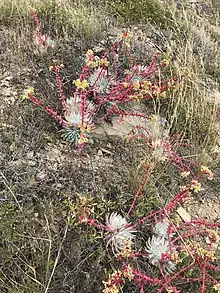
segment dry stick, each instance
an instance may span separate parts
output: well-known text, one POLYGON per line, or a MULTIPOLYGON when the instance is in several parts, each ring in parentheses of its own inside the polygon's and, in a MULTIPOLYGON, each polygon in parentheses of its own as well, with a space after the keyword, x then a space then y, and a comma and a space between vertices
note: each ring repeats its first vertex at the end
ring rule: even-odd
POLYGON ((47 260, 46 271, 46 275, 45 284, 48 280, 49 264, 50 262, 51 252, 52 244, 51 233, 48 220, 46 216, 47 215, 44 215, 45 217, 46 222, 47 226, 49 241, 49 246, 47 260))
POLYGON ((70 218, 69 216, 67 223, 62 241, 61 241, 57 255, 52 271, 49 279, 44 293, 47 293, 49 289, 50 284, 52 280, 55 270, 59 260, 60 255, 64 240, 65 240, 67 233, 68 228, 69 226, 70 218))
POLYGON ((21 266, 20 266, 16 263, 15 262, 15 267, 16 265, 18 269, 22 271, 22 273, 32 280, 38 284, 42 287, 44 287, 44 286, 41 282, 37 280, 36 276, 36 272, 34 268, 32 267, 27 263, 20 258, 19 258, 23 263, 27 265, 29 269, 31 269, 34 275, 34 277, 33 277, 28 273, 21 268, 21 266))
MULTIPOLYGON (((7 280, 9 284, 12 285, 13 285, 13 289, 15 290, 15 286, 17 290, 19 290, 18 286, 19 284, 18 282, 13 279, 13 277, 10 277, 8 273, 7 272, 7 276, 2 270, 2 268, 0 271, 2 276, 7 280)), ((11 287, 11 286, 10 286, 9 290, 12 288, 11 287)), ((2 281, 1 277, 0 280, 2 281)), ((7 284, 6 286, 8 286, 7 284)), ((10 292, 10 291, 7 291, 9 292, 10 292)), ((16 291, 18 292, 20 291, 18 291, 16 291)), ((5 283, 4 284, 5 286, 5 283)))
POLYGON ((9 191, 13 197, 15 201, 18 206, 20 211, 22 212, 22 208, 17 199, 15 195, 11 189, 6 182, 7 182, 7 180, 3 173, 1 171, 1 175, 3 179, 3 182, 6 187, 9 191))
MULTIPOLYGON (((42 287, 45 287, 41 282, 37 280, 35 268, 28 264, 26 260, 24 260, 18 255, 17 254, 18 259, 29 268, 33 272, 34 276, 33 278, 30 274, 23 270, 21 266, 19 266, 16 262, 15 264, 24 274, 25 275, 32 280, 38 284, 42 287)), ((17 248, 18 248, 13 242, 9 242, 10 244, 11 245, 17 248)), ((25 257, 23 253, 21 251, 21 254, 25 257)))

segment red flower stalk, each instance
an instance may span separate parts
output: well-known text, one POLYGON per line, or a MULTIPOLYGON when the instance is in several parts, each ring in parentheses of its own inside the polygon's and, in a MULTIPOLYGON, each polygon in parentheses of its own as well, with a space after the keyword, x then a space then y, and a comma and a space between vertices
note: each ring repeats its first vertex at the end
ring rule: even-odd
POLYGON ((49 38, 49 36, 47 35, 42 35, 41 30, 41 23, 38 17, 38 15, 35 9, 32 9, 30 13, 33 20, 36 25, 37 41, 38 39, 39 44, 43 46, 47 46, 47 42, 49 38))
POLYGON ((204 293, 205 289, 206 277, 206 263, 205 260, 203 264, 202 275, 202 286, 198 293, 204 293))
POLYGON ((29 100, 34 104, 39 107, 40 107, 52 117, 61 125, 65 124, 64 123, 64 121, 62 117, 55 111, 49 107, 47 106, 42 105, 39 99, 38 99, 34 96, 32 95, 34 94, 29 93, 28 96, 29 100))
POLYGON ((136 202, 140 195, 142 189, 146 182, 150 172, 151 168, 151 166, 149 165, 147 166, 145 166, 144 171, 144 176, 143 174, 142 179, 138 189, 134 197, 134 199, 127 214, 128 218, 130 214, 134 207, 136 202))
POLYGON ((162 281, 158 278, 153 278, 148 276, 148 275, 142 273, 137 269, 136 269, 132 270, 132 271, 135 276, 135 281, 140 285, 141 283, 141 285, 149 283, 152 285, 157 285, 161 284, 162 281))
POLYGON ((65 102, 66 98, 64 94, 62 83, 62 81, 60 75, 60 70, 62 70, 64 66, 63 65, 57 66, 59 65, 55 65, 54 67, 53 65, 53 70, 55 71, 56 81, 56 83, 59 94, 63 108, 65 108, 65 102))
POLYGON ((36 30, 38 39, 40 43, 40 44, 45 45, 45 42, 43 38, 42 39, 41 28, 41 24, 36 11, 37 10, 33 9, 31 11, 31 16, 33 20, 36 25, 36 30))

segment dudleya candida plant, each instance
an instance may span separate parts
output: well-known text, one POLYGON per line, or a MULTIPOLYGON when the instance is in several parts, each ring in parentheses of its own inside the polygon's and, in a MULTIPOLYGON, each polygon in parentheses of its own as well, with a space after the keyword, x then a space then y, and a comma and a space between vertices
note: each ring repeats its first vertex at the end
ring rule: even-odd
POLYGON ((85 221, 99 230, 104 231, 104 238, 107 248, 111 250, 122 267, 112 272, 104 283, 103 293, 119 293, 127 279, 135 284, 140 288, 140 292, 145 293, 144 288, 157 288, 157 292, 162 293, 164 292, 185 293, 179 289, 179 285, 182 281, 193 283, 197 283, 200 288, 198 292, 204 293, 208 290, 217 290, 219 285, 220 268, 218 267, 217 256, 217 252, 214 248, 220 239, 219 232, 220 228, 220 224, 216 223, 208 223, 205 219, 197 220, 192 220, 188 222, 175 221, 172 217, 176 207, 194 192, 198 192, 197 186, 203 175, 209 178, 213 177, 211 170, 205 166, 202 165, 197 175, 191 173, 185 180, 188 181, 183 189, 167 202, 164 206, 157 210, 152 212, 141 218, 129 217, 135 208, 137 200, 137 195, 143 187, 143 183, 139 186, 138 191, 134 196, 134 200, 129 208, 126 217, 123 217, 116 212, 107 215, 105 225, 101 225, 93 219, 88 219, 85 221), (140 225, 145 223, 152 226, 151 236, 146 239, 146 244, 142 248, 138 244, 138 232, 140 225), (144 271, 135 265, 139 258, 152 266, 152 270, 144 271), (201 242, 202 237, 206 237, 206 242, 201 242))
POLYGON ((130 225, 129 224, 125 218, 120 215, 116 213, 106 215, 106 229, 108 233, 105 238, 107 241, 107 247, 110 245, 114 253, 117 253, 125 249, 125 246, 131 245, 133 240, 135 237, 135 229, 130 225))
POLYGON ((93 127, 93 117, 95 109, 95 105, 92 102, 86 101, 85 102, 83 111, 81 111, 82 104, 80 98, 76 92, 74 96, 75 97, 71 97, 65 100, 65 106, 64 117, 65 121, 63 126, 62 135, 61 135, 64 140, 70 141, 75 144, 80 145, 86 143, 88 140, 93 127))
MULTIPOLYGON (((35 105, 41 107, 62 126, 62 137, 72 143, 78 148, 82 148, 88 141, 95 127, 110 117, 117 116, 122 119, 126 116, 138 116, 147 119, 149 118, 143 113, 138 113, 132 110, 132 104, 144 100, 158 98, 164 98, 167 92, 176 85, 176 79, 161 80, 155 77, 158 72, 168 65, 168 60, 159 61, 159 56, 156 52, 150 65, 134 64, 131 57, 128 65, 123 64, 121 55, 129 53, 124 48, 129 48, 128 43, 132 37, 127 33, 123 33, 121 39, 113 44, 112 47, 101 56, 96 55, 92 50, 88 50, 85 57, 85 64, 82 68, 79 78, 73 81, 74 88, 72 96, 66 97, 63 88, 61 74, 64 69, 63 64, 59 65, 56 61, 49 69, 55 73, 56 83, 63 109, 63 113, 59 114, 49 107, 41 104, 40 100, 35 97, 32 90, 28 89, 24 96, 30 100, 35 105)), ((36 11, 32 11, 32 17, 36 25, 36 34, 39 46, 50 47, 49 38, 41 34, 41 26, 36 11)))
POLYGON ((153 231, 154 232, 153 236, 149 238, 146 244, 146 250, 148 253, 149 262, 154 265, 159 266, 163 266, 165 271, 169 272, 170 271, 175 270, 175 265, 167 256, 172 254, 175 252, 175 248, 171 246, 171 238, 173 235, 169 233, 169 228, 170 224, 167 219, 163 221, 158 221, 155 225, 153 231))

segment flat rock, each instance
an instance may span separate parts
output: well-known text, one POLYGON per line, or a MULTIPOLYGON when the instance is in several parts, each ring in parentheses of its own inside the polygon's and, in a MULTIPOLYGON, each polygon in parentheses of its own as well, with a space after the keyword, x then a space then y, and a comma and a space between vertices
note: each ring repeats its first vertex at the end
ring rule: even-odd
POLYGON ((191 217, 190 215, 184 208, 180 207, 177 209, 178 216, 179 215, 181 217, 184 222, 189 222, 191 221, 191 217))
POLYGON ((112 124, 108 123, 104 123, 100 126, 95 129, 94 132, 95 136, 104 136, 102 135, 111 136, 116 136, 122 138, 123 138, 137 126, 147 127, 146 126, 146 119, 139 117, 128 116, 123 118, 123 121, 120 121, 120 118, 116 117, 115 116, 112 120, 112 124))

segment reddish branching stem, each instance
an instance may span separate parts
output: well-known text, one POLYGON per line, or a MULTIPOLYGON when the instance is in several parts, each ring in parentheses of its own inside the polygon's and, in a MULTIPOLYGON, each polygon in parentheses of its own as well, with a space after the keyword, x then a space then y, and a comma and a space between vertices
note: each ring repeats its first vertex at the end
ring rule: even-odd
POLYGON ((47 106, 42 105, 42 104, 39 99, 38 99, 30 93, 28 95, 29 100, 35 105, 41 108, 57 121, 60 125, 64 125, 64 121, 62 117, 55 111, 49 107, 47 106))
POLYGON ((132 211, 136 203, 136 202, 140 195, 141 191, 143 188, 146 182, 150 172, 151 168, 151 166, 149 165, 147 166, 145 166, 144 173, 142 177, 142 179, 138 189, 134 197, 134 199, 127 214, 128 218, 130 215, 130 214, 132 211))

